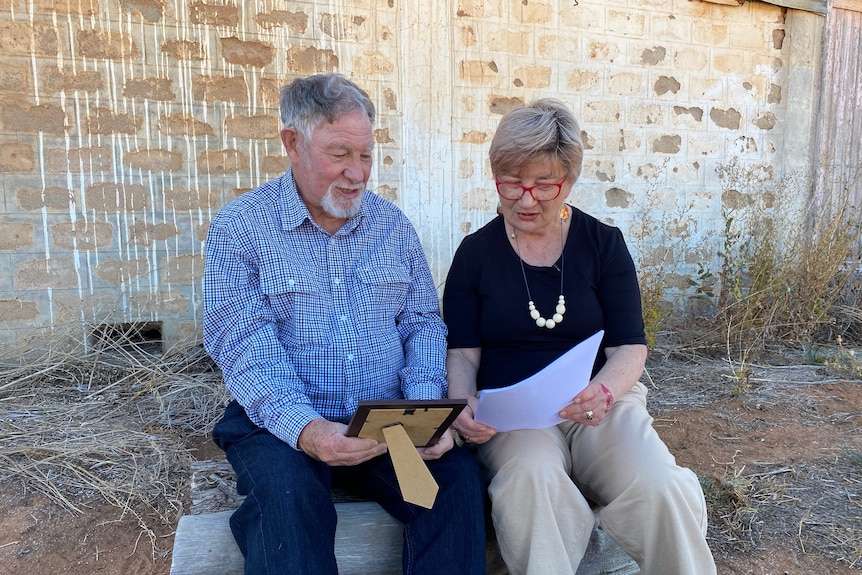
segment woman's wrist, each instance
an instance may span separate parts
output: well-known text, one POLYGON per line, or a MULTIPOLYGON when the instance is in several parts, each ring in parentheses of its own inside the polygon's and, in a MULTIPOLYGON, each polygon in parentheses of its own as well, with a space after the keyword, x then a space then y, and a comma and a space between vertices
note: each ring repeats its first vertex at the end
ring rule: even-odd
POLYGON ((606 401, 605 410, 606 412, 610 409, 614 402, 614 398, 612 393, 602 382, 600 385, 601 389, 605 395, 606 401))
POLYGON ((470 414, 471 418, 475 418, 475 412, 468 402, 465 406, 466 409, 469 409, 470 414))

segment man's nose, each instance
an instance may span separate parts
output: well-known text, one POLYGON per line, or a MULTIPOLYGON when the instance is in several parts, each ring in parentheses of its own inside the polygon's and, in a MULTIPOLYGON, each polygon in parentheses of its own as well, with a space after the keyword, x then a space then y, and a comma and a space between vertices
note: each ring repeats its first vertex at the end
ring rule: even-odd
POLYGON ((343 171, 344 176, 350 181, 354 183, 358 183, 363 181, 365 177, 365 173, 363 161, 360 157, 351 157, 343 171))

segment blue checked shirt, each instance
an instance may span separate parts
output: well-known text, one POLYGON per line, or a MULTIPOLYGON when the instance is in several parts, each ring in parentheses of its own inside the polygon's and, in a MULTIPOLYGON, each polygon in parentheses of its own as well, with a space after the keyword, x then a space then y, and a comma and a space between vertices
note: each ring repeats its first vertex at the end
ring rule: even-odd
POLYGON ((403 213, 387 201, 366 190, 360 211, 332 236, 315 224, 300 197, 290 170, 285 175, 243 195, 222 209, 212 222, 207 236, 204 281, 204 345, 221 369, 228 391, 245 409, 251 420, 296 448, 301 429, 316 417, 347 423, 362 399, 441 399, 447 392, 445 365, 446 328, 440 317, 436 290, 416 232, 403 213))

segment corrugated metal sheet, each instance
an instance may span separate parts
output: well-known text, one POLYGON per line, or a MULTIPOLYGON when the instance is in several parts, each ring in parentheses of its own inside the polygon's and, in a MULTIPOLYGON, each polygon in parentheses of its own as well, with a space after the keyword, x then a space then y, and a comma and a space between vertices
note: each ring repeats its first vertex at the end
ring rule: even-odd
POLYGON ((766 3, 793 9, 796 9, 811 12, 823 15, 827 14, 827 0, 764 0, 766 3))

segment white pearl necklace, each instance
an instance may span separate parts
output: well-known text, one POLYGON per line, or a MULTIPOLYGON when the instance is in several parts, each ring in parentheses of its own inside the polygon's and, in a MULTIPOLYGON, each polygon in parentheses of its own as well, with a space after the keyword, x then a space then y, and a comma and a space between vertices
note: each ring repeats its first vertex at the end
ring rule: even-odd
POLYGON ((552 329, 563 320, 563 316, 566 312, 565 301, 565 297, 561 294, 558 299, 558 302, 555 310, 556 312, 551 319, 547 319, 541 316, 534 303, 531 299, 528 305, 531 317, 535 322, 538 327, 544 327, 548 329, 552 329))
MULTIPOLYGON (((520 256, 520 251, 516 234, 513 230, 511 237, 515 240, 516 248, 529 301, 528 306, 530 315, 538 327, 542 328, 553 329, 555 326, 563 321, 563 317, 566 311, 565 300, 563 293, 564 250, 563 235, 563 224, 564 218, 561 218, 561 256, 560 279, 560 293, 556 307, 555 312, 550 319, 545 319, 536 307, 531 295, 526 276, 523 259, 520 256)), ((568 213, 566 213, 566 220, 568 217, 568 213)))

